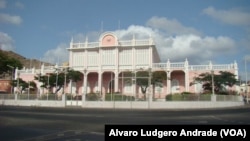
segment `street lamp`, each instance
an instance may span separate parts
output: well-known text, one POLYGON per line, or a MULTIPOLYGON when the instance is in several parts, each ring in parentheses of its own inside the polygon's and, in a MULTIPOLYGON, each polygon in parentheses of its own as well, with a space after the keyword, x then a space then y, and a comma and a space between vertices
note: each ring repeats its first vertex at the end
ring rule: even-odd
POLYGON ((151 68, 148 69, 149 75, 148 88, 149 88, 148 93, 148 108, 150 108, 150 104, 152 95, 150 94, 152 94, 151 91, 151 84, 152 72, 151 68))
POLYGON ((48 97, 50 88, 50 74, 48 74, 48 83, 47 90, 48 88, 47 93, 47 99, 48 101, 48 97))
POLYGON ((20 73, 18 71, 17 77, 18 75, 17 80, 17 85, 18 95, 20 91, 19 85, 19 81, 20 73))
POLYGON ((83 72, 84 72, 84 90, 82 98, 82 101, 85 101, 86 100, 87 86, 87 69, 85 68, 83 72))
POLYGON ((246 79, 245 82, 246 80, 245 85, 245 87, 246 91, 245 89, 246 95, 246 99, 247 103, 249 103, 248 100, 248 82, 247 84, 248 80, 247 69, 247 65, 246 56, 245 58, 245 75, 246 79))
POLYGON ((211 71, 212 83, 212 93, 214 96, 214 70, 211 71))

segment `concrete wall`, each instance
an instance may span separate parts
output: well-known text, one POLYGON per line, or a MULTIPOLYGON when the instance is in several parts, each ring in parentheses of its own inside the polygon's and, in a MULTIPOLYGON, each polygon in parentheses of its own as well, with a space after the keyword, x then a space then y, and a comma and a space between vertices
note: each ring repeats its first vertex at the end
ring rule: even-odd
POLYGON ((38 100, 2 100, 1 98, 0 103, 1 105, 14 106, 28 106, 43 107, 65 107, 65 102, 61 101, 54 101, 38 100))
POLYGON ((191 109, 210 108, 219 108, 228 107, 243 106, 244 104, 245 103, 240 101, 236 102, 230 101, 225 102, 225 101, 218 102, 206 101, 207 102, 201 101, 194 101, 182 102, 184 101, 176 102, 132 102, 101 102, 103 101, 98 102, 88 101, 89 102, 84 102, 82 105, 83 108, 101 108, 128 109, 191 109))
POLYGON ((3 105, 22 106, 28 106, 49 107, 62 107, 79 106, 83 108, 98 108, 129 109, 187 109, 214 108, 233 107, 238 106, 242 106, 245 104, 243 100, 242 101, 239 96, 238 100, 230 101, 218 101, 214 100, 208 101, 87 101, 81 102, 83 101, 77 101, 65 100, 65 97, 63 97, 62 100, 54 101, 56 100, 28 100, 6 99, 0 99, 0 105, 5 106, 3 105))

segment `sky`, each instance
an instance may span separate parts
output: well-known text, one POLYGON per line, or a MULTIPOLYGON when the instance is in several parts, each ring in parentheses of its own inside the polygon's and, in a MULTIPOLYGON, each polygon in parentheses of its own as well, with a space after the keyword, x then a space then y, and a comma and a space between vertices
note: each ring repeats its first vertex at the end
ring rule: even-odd
POLYGON ((250 0, 0 0, 0 48, 3 50, 13 51, 27 58, 40 60, 51 63, 62 63, 68 61, 68 49, 71 39, 75 42, 85 42, 86 38, 91 42, 95 42, 99 40, 99 36, 104 32, 109 31, 115 32, 120 40, 130 40, 134 35, 136 39, 147 39, 151 36, 154 40, 162 62, 166 62, 168 58, 172 62, 183 62, 186 58, 191 65, 209 64, 209 60, 214 64, 232 64, 235 60, 238 64, 240 77, 244 80, 250 77, 250 0))

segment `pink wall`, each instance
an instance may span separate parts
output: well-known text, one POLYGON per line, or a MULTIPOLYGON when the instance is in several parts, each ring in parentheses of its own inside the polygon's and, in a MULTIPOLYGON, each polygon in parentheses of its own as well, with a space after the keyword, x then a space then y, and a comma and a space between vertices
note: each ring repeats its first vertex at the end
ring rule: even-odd
MULTIPOLYGON (((176 70, 171 72, 171 81, 175 80, 173 79, 178 80, 179 84, 179 89, 178 93, 180 93, 186 91, 185 86, 185 72, 180 70, 176 70)), ((112 72, 104 72, 100 75, 102 75, 102 85, 101 90, 102 94, 104 94, 110 92, 109 87, 110 81, 115 79, 115 74, 112 72), (112 73, 112 77, 111 75, 112 73)), ((96 83, 98 83, 98 73, 96 72, 91 72, 88 75, 89 92, 96 92, 96 83)), ((167 87, 167 80, 163 81, 164 86, 162 89, 161 93, 156 92, 155 95, 154 93, 155 98, 164 98, 167 93, 168 88, 167 87)), ((27 82, 29 81, 33 81, 38 85, 38 81, 34 81, 35 74, 21 73, 20 76, 23 80, 27 82)), ((194 78, 195 77, 199 76, 201 73, 210 72, 208 71, 194 71, 190 70, 188 73, 189 77, 189 81, 190 83, 193 82, 194 78)), ((82 80, 83 81, 77 82, 76 86, 76 90, 78 94, 82 94, 83 90, 82 91, 84 77, 82 80)), ((123 80, 119 79, 119 83, 118 90, 120 93, 122 90, 122 81, 123 80)), ((196 86, 193 85, 189 86, 189 92, 195 92, 195 87, 196 86)), ((139 97, 143 97, 143 94, 139 94, 140 90, 141 89, 137 86, 136 90, 139 97)), ((237 88, 235 86, 231 88, 228 88, 233 91, 234 90, 237 88)), ((215 74, 219 72, 220 71, 214 71, 215 74)), ((113 92, 116 92, 114 91, 115 89, 113 85, 113 87, 113 92)), ((68 92, 68 88, 67 87, 65 91, 68 92)), ((43 92, 47 93, 45 88, 43 92)), ((233 72, 235 71, 231 70, 232 73, 235 73, 233 72)), ((134 89, 133 91, 132 89, 132 95, 133 93, 134 89)))

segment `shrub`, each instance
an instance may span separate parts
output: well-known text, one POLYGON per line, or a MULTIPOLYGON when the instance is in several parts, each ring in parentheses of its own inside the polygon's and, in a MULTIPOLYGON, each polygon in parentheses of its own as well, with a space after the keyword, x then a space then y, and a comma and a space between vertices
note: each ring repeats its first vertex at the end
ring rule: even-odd
POLYGON ((86 100, 91 101, 95 101, 99 100, 99 94, 94 93, 90 93, 86 95, 86 100))

